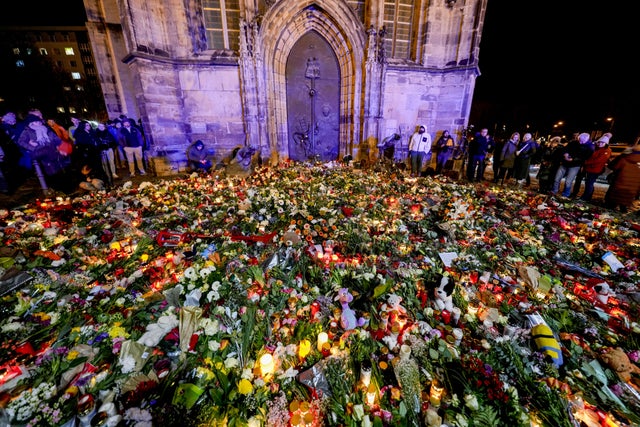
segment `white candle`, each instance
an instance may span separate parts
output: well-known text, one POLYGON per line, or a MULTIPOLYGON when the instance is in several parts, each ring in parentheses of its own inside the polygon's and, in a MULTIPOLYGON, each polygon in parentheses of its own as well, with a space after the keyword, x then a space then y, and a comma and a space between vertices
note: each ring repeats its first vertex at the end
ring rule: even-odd
POLYGON ((318 351, 322 351, 324 343, 328 343, 328 334, 325 332, 321 332, 318 334, 317 343, 317 347, 318 351))
POLYGON ((274 360, 272 355, 267 353, 267 354, 262 355, 260 359, 260 369, 263 376, 267 376, 273 374, 275 368, 274 364, 274 360))

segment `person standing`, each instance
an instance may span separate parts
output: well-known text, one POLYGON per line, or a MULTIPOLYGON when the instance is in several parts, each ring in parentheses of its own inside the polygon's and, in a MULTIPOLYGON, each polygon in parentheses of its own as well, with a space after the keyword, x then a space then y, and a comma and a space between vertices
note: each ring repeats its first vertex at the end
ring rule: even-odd
POLYGON ((101 152, 92 127, 91 123, 85 120, 82 120, 74 132, 75 140, 75 147, 72 154, 73 160, 74 170, 79 171, 86 165, 88 165, 97 173, 102 170, 101 163, 101 152))
POLYGON ((69 137, 75 144, 75 135, 74 137, 75 132, 79 125, 80 125, 81 121, 77 116, 72 116, 71 115, 70 120, 72 124, 69 127, 67 131, 69 137))
POLYGON ((131 177, 135 176, 136 164, 140 175, 146 175, 146 173, 143 162, 143 155, 142 151, 144 142, 141 133, 136 127, 132 125, 132 119, 126 118, 122 122, 122 126, 121 133, 124 138, 125 145, 124 149, 126 156, 130 174, 131 177))
POLYGON ((531 133, 524 133, 522 140, 519 144, 518 143, 514 165, 514 176, 519 186, 525 185, 528 177, 531 158, 535 153, 537 149, 537 144, 533 139, 531 133))
POLYGON ((432 142, 430 134, 426 132, 426 125, 420 125, 417 130, 412 136, 408 147, 411 164, 411 176, 416 177, 421 175, 423 163, 426 158, 430 158, 431 144, 432 142))
POLYGON ((552 196, 558 193, 562 179, 565 178, 565 184, 561 196, 567 198, 570 196, 575 178, 584 163, 592 154, 594 150, 594 146, 588 133, 580 133, 577 140, 570 141, 564 148, 561 162, 556 173, 551 191, 552 196))
POLYGON ((605 205, 607 208, 614 209, 620 208, 621 212, 627 212, 634 202, 640 195, 640 139, 632 148, 630 152, 626 152, 617 156, 608 166, 612 171, 614 177, 605 195, 605 205))
POLYGON ((116 139, 108 129, 106 123, 98 123, 97 127, 94 133, 99 148, 101 152, 102 166, 105 171, 108 178, 114 179, 118 179, 115 161, 115 155, 114 150, 118 148, 118 143, 116 139))
POLYGON ((444 130, 441 136, 436 143, 436 148, 437 152, 436 159, 436 166, 435 173, 438 174, 442 173, 444 169, 445 170, 447 163, 452 157, 455 147, 455 143, 453 139, 448 130, 444 130))
POLYGON ((7 180, 10 193, 17 189, 24 181, 29 174, 29 169, 22 166, 20 162, 22 154, 20 148, 17 143, 19 136, 17 126, 17 119, 14 111, 7 111, 0 119, 0 127, 2 130, 0 133, 0 145, 4 152, 4 159, 2 167, 5 177, 7 180))
MULTIPOLYGON (((572 192, 570 196, 572 198, 578 198, 581 188, 583 180, 585 180, 587 173, 585 168, 586 162, 581 168, 577 175, 573 185, 572 192)), ((603 134, 600 138, 594 145, 594 149, 597 150, 599 146, 598 141, 602 140, 606 141, 607 148, 612 134, 608 132, 603 134)), ((606 167, 606 161, 605 164, 606 167)))
MULTIPOLYGON (((517 147, 520 140, 520 136, 519 132, 514 132, 511 136, 509 140, 505 142, 498 154, 497 161, 494 161, 494 168, 499 166, 497 178, 494 179, 494 184, 499 182, 504 185, 505 179, 509 180, 512 175, 515 162, 517 147)), ((493 158, 496 158, 495 154, 493 158)))
MULTIPOLYGON (((582 168, 585 175, 585 188, 580 199, 587 202, 591 201, 594 191, 594 185, 597 179, 605 170, 610 157, 611 157, 612 151, 608 144, 611 134, 604 134, 596 143, 596 147, 594 152, 585 162, 582 168)), ((575 196, 577 197, 580 187, 580 183, 576 180, 574 187, 575 196)))
POLYGON ((469 161, 467 169, 467 179, 471 182, 481 182, 483 178, 485 167, 485 159, 488 152, 492 150, 493 146, 493 142, 492 139, 488 133, 488 128, 482 128, 474 137, 469 144, 469 161))
POLYGON ((498 139, 494 139, 494 143, 492 151, 492 157, 491 161, 493 176, 493 182, 497 184, 500 167, 501 159, 500 159, 502 148, 506 145, 506 141, 502 138, 498 139))
POLYGON ((56 187, 60 184, 58 179, 63 170, 63 166, 60 160, 61 155, 58 151, 58 147, 61 143, 61 139, 57 135, 50 127, 46 126, 42 118, 35 115, 28 115, 24 122, 25 126, 18 139, 17 143, 24 152, 28 154, 28 158, 33 162, 33 167, 39 180, 43 190, 48 191, 48 186, 45 180, 45 176, 51 179, 56 187))
POLYGON ((9 184, 3 172, 4 166, 5 155, 1 145, 0 146, 0 193, 5 194, 9 194, 10 189, 9 184))
POLYGON ((116 120, 107 121, 107 128, 117 141, 117 146, 114 152, 116 156, 117 169, 126 168, 126 155, 124 151, 125 141, 123 136, 120 131, 122 127, 122 123, 120 119, 114 119, 116 120))
POLYGON ((541 193, 546 194, 551 190, 555 176, 563 154, 564 145, 560 136, 555 136, 550 139, 546 145, 541 148, 540 163, 540 167, 537 176, 539 186, 538 191, 541 193))

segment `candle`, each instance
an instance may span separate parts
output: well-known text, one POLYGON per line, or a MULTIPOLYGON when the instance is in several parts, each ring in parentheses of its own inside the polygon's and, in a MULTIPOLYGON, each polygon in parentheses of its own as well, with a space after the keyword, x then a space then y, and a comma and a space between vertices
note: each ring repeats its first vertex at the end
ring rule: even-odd
POLYGON ((462 329, 458 328, 454 328, 452 333, 455 340, 454 344, 457 346, 459 346, 463 337, 463 333, 462 329))
POLYGON ((272 355, 268 353, 265 354, 260 357, 260 367, 262 375, 266 377, 272 374, 273 374, 275 368, 274 364, 274 360, 272 355))
POLYGON ((478 307, 470 305, 469 304, 467 310, 470 315, 475 317, 477 315, 478 311, 478 307))
POLYGON ((443 392, 444 388, 441 386, 439 384, 436 380, 434 380, 431 385, 430 392, 430 404, 434 406, 438 406, 440 405, 443 392))
POLYGON ((317 347, 318 351, 322 351, 325 343, 328 343, 328 334, 325 332, 321 332, 318 334, 317 341, 317 347))
POLYGON ((369 385, 370 387, 371 379, 372 368, 370 364, 371 363, 365 363, 361 366, 360 377, 360 381, 363 388, 364 389, 368 389, 369 385))
POLYGON ((374 384, 370 384, 368 388, 367 387, 366 397, 366 401, 367 405, 372 406, 375 404, 377 392, 376 388, 374 384))

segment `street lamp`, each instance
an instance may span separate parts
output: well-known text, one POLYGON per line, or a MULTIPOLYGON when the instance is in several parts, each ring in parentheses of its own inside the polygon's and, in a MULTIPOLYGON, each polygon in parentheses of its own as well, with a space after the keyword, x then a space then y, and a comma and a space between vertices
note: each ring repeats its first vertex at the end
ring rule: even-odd
POLYGON ((605 119, 608 123, 609 121, 609 132, 612 132, 613 124, 614 126, 614 121, 615 121, 613 117, 608 117, 605 119))

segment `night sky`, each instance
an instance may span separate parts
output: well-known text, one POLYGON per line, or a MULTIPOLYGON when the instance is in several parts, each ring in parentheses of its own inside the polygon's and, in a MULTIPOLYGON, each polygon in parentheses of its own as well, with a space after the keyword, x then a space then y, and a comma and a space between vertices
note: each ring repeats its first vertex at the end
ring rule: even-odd
POLYGON ((615 2, 597 2, 593 5, 583 1, 523 1, 489 0, 480 49, 479 61, 481 74, 476 81, 471 121, 477 127, 499 128, 505 125, 508 134, 517 130, 522 132, 529 123, 530 129, 545 134, 555 122, 564 121, 567 134, 572 131, 586 132, 607 128, 606 117, 614 117, 612 142, 632 142, 640 132, 640 93, 634 56, 640 52, 640 40, 633 14, 615 2))
MULTIPOLYGON (((571 0, 539 0, 533 1, 489 0, 480 47, 480 75, 477 79, 470 120, 476 127, 487 127, 491 130, 505 128, 505 132, 532 130, 545 135, 557 121, 565 121, 565 131, 592 131, 609 125, 603 119, 614 116, 613 141, 632 142, 640 133, 640 90, 635 63, 640 52, 640 34, 637 29, 634 12, 623 2, 590 2, 571 0)), ((0 25, 83 25, 86 19, 82 0, 67 0, 63 2, 35 0, 27 1, 9 1, 0 17, 0 25)))

